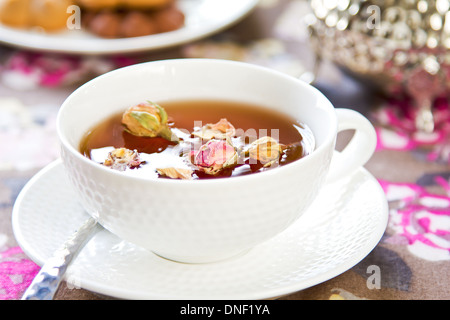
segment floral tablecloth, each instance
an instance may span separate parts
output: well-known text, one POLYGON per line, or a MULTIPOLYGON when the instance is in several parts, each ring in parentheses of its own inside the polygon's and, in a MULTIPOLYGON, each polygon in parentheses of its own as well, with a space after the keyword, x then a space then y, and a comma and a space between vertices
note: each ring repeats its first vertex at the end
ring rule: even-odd
MULTIPOLYGON (((55 131, 55 119, 61 102, 79 85, 95 76, 116 68, 139 62, 178 57, 205 57, 238 60, 266 66, 297 77, 310 69, 312 57, 305 28, 300 18, 308 10, 307 3, 301 0, 262 0, 252 13, 236 25, 221 33, 199 41, 167 50, 144 54, 123 56, 71 56, 19 50, 5 45, 0 47, 0 300, 18 300, 40 268, 25 255, 14 238, 11 225, 11 213, 16 198, 24 186, 36 172, 59 157, 59 147, 55 131)), ((389 100, 376 96, 366 88, 342 74, 330 64, 324 63, 315 84, 337 107, 353 108, 365 114, 375 125, 379 140, 376 152, 366 167, 379 181, 385 192, 390 205, 388 226, 381 241, 369 255, 354 267, 333 279, 278 299, 284 300, 311 299, 450 299, 450 108, 446 99, 437 100, 435 107, 436 131, 426 136, 415 133, 410 103, 406 100, 389 100), (369 285, 370 266, 377 266, 381 272, 381 286, 369 285)), ((70 289, 64 282, 54 299, 106 299, 84 289, 70 289)))

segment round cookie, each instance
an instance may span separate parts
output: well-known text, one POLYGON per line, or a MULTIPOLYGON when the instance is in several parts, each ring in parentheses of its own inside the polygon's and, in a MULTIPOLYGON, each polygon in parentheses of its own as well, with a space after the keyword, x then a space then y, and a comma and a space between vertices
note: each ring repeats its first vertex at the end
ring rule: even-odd
POLYGON ((0 0, 0 22, 4 24, 12 27, 23 28, 28 27, 29 13, 29 5, 32 0, 0 0))
POLYGON ((67 26, 67 20, 69 16, 67 12, 67 8, 72 5, 72 1, 68 0, 35 0, 30 2, 30 11, 31 13, 29 23, 30 27, 41 27, 48 31, 53 31, 62 29, 67 26))
POLYGON ((118 7, 121 2, 120 0, 78 0, 77 3, 81 6, 87 9, 91 10, 112 9, 118 7))
POLYGON ((47 31, 55 31, 65 28, 69 17, 69 13, 67 13, 67 8, 74 3, 70 0, 0 0, 0 22, 6 25, 18 28, 26 28, 39 27, 47 31))
POLYGON ((156 11, 152 15, 152 19, 157 28, 159 33, 173 31, 178 29, 184 24, 185 18, 184 14, 173 5, 170 5, 166 7, 156 11))
POLYGON ((121 0, 121 4, 126 7, 128 8, 141 9, 147 9, 160 8, 172 2, 171 0, 121 0))
POLYGON ((122 19, 122 15, 112 11, 106 10, 95 14, 90 20, 88 25, 88 29, 93 33, 101 37, 106 38, 117 38, 119 34, 122 19))
POLYGON ((154 22, 149 16, 149 15, 143 12, 139 11, 131 11, 126 14, 121 22, 120 32, 119 33, 120 37, 133 37, 144 36, 153 34, 158 33, 158 29, 154 22))
POLYGON ((171 0, 171 3, 161 8, 155 9, 112 9, 92 10, 84 9, 82 19, 84 28, 90 32, 104 38, 124 38, 145 36, 160 33, 176 30, 183 26, 185 17, 183 13, 179 10, 175 4, 171 0))
POLYGON ((115 9, 117 8, 138 9, 148 9, 159 8, 166 5, 173 0, 78 0, 78 4, 83 7, 89 10, 115 9))

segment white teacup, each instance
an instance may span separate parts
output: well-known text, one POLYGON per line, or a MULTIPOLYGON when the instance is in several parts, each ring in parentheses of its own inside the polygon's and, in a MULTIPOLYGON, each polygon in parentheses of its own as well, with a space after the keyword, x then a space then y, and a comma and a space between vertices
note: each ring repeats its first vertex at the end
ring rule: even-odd
POLYGON ((180 59, 144 63, 109 72, 81 86, 62 105, 56 122, 62 149, 61 155, 68 175, 79 197, 81 205, 107 229, 121 238, 169 259, 182 262, 201 263, 221 260, 243 252, 279 234, 299 218, 313 201, 321 188, 328 181, 344 177, 364 164, 374 152, 376 141, 374 128, 366 118, 351 109, 337 109, 315 88, 287 75, 265 68, 239 62, 205 59, 180 59), (207 180, 189 180, 149 179, 129 176, 101 165, 83 156, 79 151, 79 144, 85 133, 103 120, 133 105, 149 100, 157 102, 183 99, 234 100, 276 109, 308 125, 314 133, 316 146, 312 154, 294 162, 268 171, 244 176, 207 180), (337 132, 347 129, 357 130, 348 146, 334 159, 337 132))

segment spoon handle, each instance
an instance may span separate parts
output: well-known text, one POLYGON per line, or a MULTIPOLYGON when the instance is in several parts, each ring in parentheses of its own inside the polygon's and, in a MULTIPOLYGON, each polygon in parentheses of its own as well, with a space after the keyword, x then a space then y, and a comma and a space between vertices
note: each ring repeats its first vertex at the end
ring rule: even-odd
POLYGON ((94 218, 89 218, 78 229, 53 255, 43 266, 21 298, 21 300, 52 300, 58 288, 60 283, 64 277, 67 268, 71 262, 78 254, 84 246, 101 227, 94 218))

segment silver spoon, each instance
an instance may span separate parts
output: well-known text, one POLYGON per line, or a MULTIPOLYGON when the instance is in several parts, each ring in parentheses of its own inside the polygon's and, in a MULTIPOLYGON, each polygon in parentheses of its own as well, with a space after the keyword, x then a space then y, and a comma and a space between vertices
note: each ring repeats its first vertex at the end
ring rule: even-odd
POLYGON ((87 242, 102 228, 94 218, 88 218, 73 235, 57 250, 49 260, 45 262, 41 269, 23 295, 21 300, 52 300, 60 284, 63 279, 68 266, 71 262, 78 254, 87 242))

